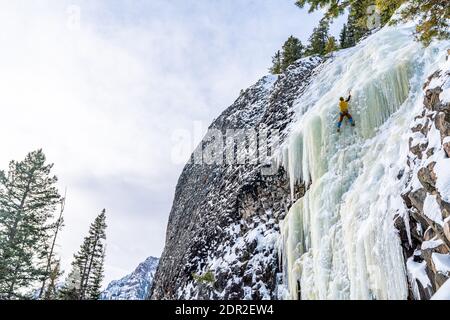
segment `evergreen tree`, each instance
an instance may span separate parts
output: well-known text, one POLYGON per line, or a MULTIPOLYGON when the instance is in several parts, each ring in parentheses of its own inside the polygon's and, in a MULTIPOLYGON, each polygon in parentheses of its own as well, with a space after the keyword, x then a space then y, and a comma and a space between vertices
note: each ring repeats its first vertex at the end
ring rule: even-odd
POLYGON ((350 7, 349 18, 348 24, 352 24, 352 31, 354 39, 354 45, 369 32, 368 25, 368 9, 369 5, 373 5, 373 0, 360 0, 358 1, 354 1, 350 7))
POLYGON ((450 39, 450 27, 449 23, 450 19, 450 6, 448 1, 436 0, 410 0, 403 11, 399 12, 401 16, 400 21, 408 21, 412 19, 418 20, 416 27, 416 38, 426 46, 430 44, 433 39, 443 40, 444 39, 450 39))
MULTIPOLYGON (((296 0, 296 5, 302 8, 307 4, 310 6, 309 11, 312 12, 321 9, 326 9, 326 16, 332 18, 336 17, 344 12, 346 8, 350 8, 351 14, 355 23, 354 27, 354 40, 357 41, 368 32, 367 20, 368 16, 367 8, 375 2, 377 6, 381 11, 381 23, 386 23, 391 19, 392 15, 403 3, 407 2, 408 4, 400 13, 402 21, 410 21, 416 18, 416 35, 418 40, 427 45, 434 39, 450 39, 449 23, 450 15, 450 8, 448 1, 438 0, 347 0, 343 1, 329 0, 296 0)), ((346 28, 351 28, 348 24, 346 28)))
POLYGON ((284 44, 282 48, 282 62, 281 69, 284 71, 293 63, 297 60, 303 57, 304 49, 303 45, 299 39, 291 35, 284 44))
POLYGON ((310 13, 320 9, 326 10, 326 16, 331 17, 336 17, 344 12, 347 6, 352 2, 357 0, 335 1, 337 0, 296 0, 295 4, 300 8, 304 8, 304 6, 308 4, 310 13))
POLYGON ((92 280, 90 281, 90 285, 88 291, 88 296, 90 300, 96 300, 100 297, 101 291, 101 287, 102 281, 104 277, 104 267, 105 247, 103 251, 103 252, 99 260, 100 261, 95 262, 95 263, 92 280))
POLYGON ((62 288, 59 293, 59 298, 63 300, 80 300, 81 277, 80 273, 80 269, 76 266, 74 262, 72 264, 72 269, 68 276, 67 277, 62 288))
POLYGON ((272 67, 268 70, 273 74, 281 74, 282 72, 282 71, 281 53, 279 49, 274 56, 272 58, 272 67))
POLYGON ((383 24, 385 24, 389 22, 392 16, 395 12, 405 1, 406 0, 376 0, 375 2, 377 7, 378 7, 381 12, 381 20, 383 24))
POLYGON ((303 57, 304 53, 304 47, 299 39, 291 35, 283 45, 281 51, 277 51, 277 53, 273 56, 272 60, 273 66, 268 70, 273 74, 280 74, 285 71, 290 65, 299 59, 303 57))
POLYGON ((77 300, 91 300, 98 299, 101 283, 103 276, 103 267, 105 252, 106 228, 106 215, 104 209, 90 226, 89 232, 79 250, 74 256, 74 261, 72 264, 72 270, 61 293, 62 299, 77 300))
POLYGON ((325 50, 326 54, 332 53, 333 52, 337 50, 336 39, 333 37, 329 37, 326 45, 325 50))
POLYGON ((347 36, 348 38, 347 31, 347 24, 344 24, 342 29, 340 33, 339 43, 341 48, 348 48, 349 46, 347 44, 347 36))
POLYGON ((47 255, 47 262, 46 266, 45 273, 43 277, 41 288, 39 294, 38 299, 42 299, 46 286, 47 278, 53 276, 52 265, 57 264, 59 270, 59 261, 55 261, 54 251, 58 234, 62 227, 64 222, 63 217, 64 209, 65 205, 66 193, 62 199, 61 198, 59 216, 53 227, 54 231, 51 244, 49 248, 49 251, 47 255))
POLYGON ((317 54, 320 55, 324 55, 326 52, 326 45, 328 41, 329 25, 329 21, 326 17, 321 19, 318 26, 314 29, 312 34, 309 39, 309 45, 307 51, 309 55, 317 54))
POLYGON ((48 251, 51 226, 48 222, 52 219, 56 204, 61 200, 56 187, 57 177, 51 175, 52 164, 46 164, 46 159, 42 149, 28 154, 24 160, 19 162, 10 161, 8 173, 0 170, 0 299, 7 299, 22 298, 22 292, 24 288, 28 288, 39 279, 46 276, 46 259, 48 251))
POLYGON ((357 28, 356 23, 355 16, 349 14, 347 22, 347 26, 346 39, 345 43, 347 48, 350 47, 355 46, 357 42, 357 28))
MULTIPOLYGON (((360 1, 354 2, 350 8, 349 14, 347 20, 342 29, 340 35, 340 44, 341 48, 346 48, 354 46, 360 39, 369 33, 369 10, 369 5, 373 5, 372 0, 362 0, 360 1)), ((376 19, 372 19, 371 24, 370 22, 371 27, 375 27, 376 19)), ((372 14, 378 14, 373 12, 372 14)))
POLYGON ((45 289, 44 290, 43 296, 44 300, 56 300, 58 296, 58 290, 57 286, 58 284, 58 280, 62 273, 61 274, 60 267, 60 262, 61 261, 57 260, 52 268, 48 277, 48 283, 45 289))

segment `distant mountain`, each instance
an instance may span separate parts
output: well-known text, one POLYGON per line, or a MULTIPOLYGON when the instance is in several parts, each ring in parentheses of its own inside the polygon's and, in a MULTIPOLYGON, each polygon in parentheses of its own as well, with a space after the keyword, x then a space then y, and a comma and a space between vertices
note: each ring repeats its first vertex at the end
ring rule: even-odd
POLYGON ((160 259, 153 257, 149 257, 143 262, 130 274, 119 280, 115 280, 110 283, 100 297, 101 300, 142 300, 146 299, 153 284, 153 278, 160 259))

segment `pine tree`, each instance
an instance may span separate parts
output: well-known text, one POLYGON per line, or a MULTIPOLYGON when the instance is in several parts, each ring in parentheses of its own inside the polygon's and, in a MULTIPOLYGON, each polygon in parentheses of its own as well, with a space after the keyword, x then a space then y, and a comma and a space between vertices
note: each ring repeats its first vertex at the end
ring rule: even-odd
MULTIPOLYGON (((391 18, 393 14, 403 3, 407 2, 407 5, 400 13, 402 21, 410 21, 416 18, 416 38, 427 46, 433 39, 450 39, 449 21, 450 17, 450 8, 448 1, 438 0, 354 0, 347 0, 343 1, 329 0, 296 0, 296 5, 302 8, 308 4, 310 13, 319 9, 325 9, 327 17, 332 18, 336 17, 344 12, 346 8, 351 8, 350 13, 354 22, 354 40, 356 42, 367 33, 368 29, 367 22, 368 15, 367 8, 375 2, 377 6, 381 11, 381 24, 387 23, 391 18)), ((347 25, 348 29, 351 26, 347 25)))
POLYGON ((62 273, 61 274, 60 267, 60 262, 58 259, 51 268, 51 270, 48 279, 48 283, 45 289, 44 288, 43 296, 44 300, 56 300, 58 296, 58 290, 57 286, 58 284, 58 280, 62 273))
POLYGON ((355 16, 349 14, 347 22, 347 28, 346 41, 346 45, 347 49, 349 47, 355 46, 357 42, 357 28, 356 23, 355 16))
POLYGON ((74 264, 76 263, 72 263, 72 269, 68 276, 67 277, 62 288, 59 293, 59 298, 63 300, 80 300, 80 296, 81 280, 80 269, 74 264))
POLYGON ((309 39, 309 45, 307 51, 309 55, 317 54, 320 55, 324 55, 326 52, 326 45, 328 41, 329 23, 329 19, 325 17, 321 19, 321 20, 316 28, 314 28, 313 32, 309 39))
POLYGON ((99 260, 95 263, 92 280, 91 279, 87 294, 89 300, 98 300, 100 296, 101 292, 101 287, 102 281, 104 277, 104 265, 105 249, 107 248, 104 248, 103 252, 99 260))
POLYGON ((87 300, 98 299, 100 287, 103 276, 103 268, 105 252, 106 228, 106 216, 104 208, 97 217, 90 227, 88 235, 85 239, 79 250, 74 256, 74 261, 72 264, 72 270, 61 293, 62 299, 77 300, 87 300))
POLYGON ((407 21, 415 18, 418 21, 416 27, 416 38, 426 46, 430 44, 433 39, 443 40, 444 39, 450 39, 450 27, 449 23, 450 19, 450 6, 448 1, 436 0, 410 0, 403 10, 400 13, 401 16, 400 21, 407 21))
POLYGON ((381 21, 383 25, 389 22, 392 16, 395 12, 405 1, 406 0, 376 0, 375 2, 377 7, 381 12, 381 21))
POLYGON ((282 60, 281 69, 284 71, 293 63, 299 59, 302 58, 304 51, 304 47, 300 40, 297 38, 291 35, 284 44, 282 48, 282 60))
POLYGON ((90 227, 88 238, 87 236, 78 256, 81 264, 81 299, 90 298, 89 293, 92 288, 92 282, 96 272, 99 268, 103 268, 104 244, 102 241, 106 239, 106 235, 105 210, 103 210, 90 227))
POLYGON ((310 13, 320 9, 325 10, 328 17, 336 17, 344 12, 349 3, 357 0, 335 1, 337 0, 296 0, 295 4, 300 8, 304 8, 306 4, 308 4, 310 13))
POLYGON ((56 187, 57 177, 51 175, 52 164, 46 164, 46 158, 41 149, 28 154, 24 160, 19 162, 10 161, 8 173, 0 170, 0 298, 5 299, 23 298, 21 293, 24 288, 28 288, 39 279, 46 276, 46 259, 48 251, 51 226, 49 222, 52 218, 57 204, 60 200, 60 196, 56 187))
POLYGON ((282 72, 282 71, 281 53, 279 49, 274 56, 272 58, 272 67, 268 70, 273 74, 281 74, 282 72))
POLYGON ((290 65, 299 59, 303 57, 304 53, 304 47, 299 39, 291 35, 283 45, 281 51, 277 51, 275 55, 273 56, 272 60, 273 66, 268 70, 273 74, 280 74, 285 71, 290 65))
POLYGON ((340 34, 340 48, 348 48, 354 46, 362 37, 366 35, 369 31, 366 25, 367 23, 367 18, 365 10, 367 10, 367 6, 365 6, 365 2, 363 0, 360 4, 353 6, 350 11, 347 19, 347 23, 344 24, 340 34))
POLYGON ((60 203, 60 210, 58 218, 53 227, 54 231, 51 244, 49 248, 49 251, 47 255, 47 261, 45 273, 43 277, 41 288, 39 294, 38 299, 41 299, 45 291, 47 278, 52 276, 52 265, 57 264, 59 269, 59 261, 55 261, 54 251, 58 234, 62 227, 64 222, 63 215, 65 206, 66 192, 60 203))
POLYGON ((337 50, 336 39, 333 37, 329 37, 326 45, 325 50, 326 54, 332 53, 333 52, 337 50))
POLYGON ((351 4, 349 15, 349 19, 348 23, 352 25, 354 40, 355 44, 362 38, 369 33, 368 24, 368 7, 373 4, 373 0, 358 0, 360 1, 355 1, 351 4))
POLYGON ((341 48, 348 48, 347 41, 347 24, 344 24, 340 33, 339 43, 341 48))

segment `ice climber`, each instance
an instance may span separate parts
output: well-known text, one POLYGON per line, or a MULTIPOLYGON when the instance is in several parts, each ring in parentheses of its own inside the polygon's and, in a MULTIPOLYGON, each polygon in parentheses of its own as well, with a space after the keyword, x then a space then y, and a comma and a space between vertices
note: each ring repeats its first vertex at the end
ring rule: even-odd
POLYGON ((345 99, 342 97, 340 97, 339 107, 340 109, 340 113, 339 120, 337 126, 337 132, 340 132, 340 128, 344 119, 344 117, 347 117, 348 118, 351 125, 351 126, 355 126, 355 124, 351 115, 348 111, 348 102, 350 101, 351 97, 351 92, 349 92, 349 95, 347 99, 345 99))

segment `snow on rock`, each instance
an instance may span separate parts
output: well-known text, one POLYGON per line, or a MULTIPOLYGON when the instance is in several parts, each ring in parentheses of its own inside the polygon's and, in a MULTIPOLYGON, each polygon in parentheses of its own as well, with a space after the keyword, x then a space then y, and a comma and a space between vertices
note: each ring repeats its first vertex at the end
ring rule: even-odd
POLYGON ((420 145, 424 145, 428 143, 428 139, 420 132, 415 132, 411 137, 410 147, 412 148, 417 146, 420 145))
MULTIPOLYGON (((440 100, 444 103, 450 103, 450 70, 450 60, 447 60, 446 64, 442 67, 443 73, 440 77, 435 79, 439 79, 438 84, 440 88, 442 91, 439 96, 440 100)), ((431 89, 431 84, 430 87, 431 89)))
POLYGON ((407 268, 408 274, 411 280, 415 298, 421 296, 420 290, 423 288, 428 289, 431 287, 431 283, 427 275, 426 269, 427 265, 425 261, 419 262, 415 262, 413 257, 409 257, 407 261, 407 268))
POLYGON ((431 298, 431 300, 450 300, 450 279, 446 281, 439 289, 431 298))
POLYGON ((437 240, 433 240, 423 241, 421 245, 421 250, 433 249, 438 247, 442 245, 443 243, 443 241, 439 239, 437 240))
POLYGON ((443 102, 450 103, 450 80, 448 80, 445 84, 444 89, 441 93, 440 96, 440 98, 443 102))
POLYGON ((432 220, 442 226, 443 225, 443 221, 442 217, 441 210, 437 202, 436 197, 435 195, 427 195, 427 197, 425 198, 423 210, 425 215, 432 220))
POLYGON ((446 274, 450 273, 450 255, 446 254, 432 253, 432 259, 435 267, 437 271, 441 273, 446 274))
MULTIPOLYGON (((450 158, 444 158, 438 160, 434 168, 437 177, 436 182, 436 187, 441 195, 443 200, 450 203, 450 158)), ((449 137, 446 138, 450 138, 450 135, 449 137)))
POLYGON ((153 282, 154 275, 158 265, 159 259, 154 257, 149 257, 143 262, 130 274, 119 280, 112 281, 101 295, 99 300, 144 300, 148 298, 153 282))

